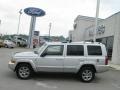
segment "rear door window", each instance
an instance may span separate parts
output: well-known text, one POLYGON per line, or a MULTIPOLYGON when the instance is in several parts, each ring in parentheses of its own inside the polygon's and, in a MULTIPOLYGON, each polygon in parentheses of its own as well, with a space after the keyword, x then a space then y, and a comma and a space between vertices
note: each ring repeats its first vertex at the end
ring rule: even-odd
POLYGON ((87 46, 88 54, 89 55, 100 55, 98 56, 102 55, 102 53, 101 46, 97 46, 89 45, 87 46))
POLYGON ((83 45, 67 45, 67 56, 84 56, 84 49, 83 45))

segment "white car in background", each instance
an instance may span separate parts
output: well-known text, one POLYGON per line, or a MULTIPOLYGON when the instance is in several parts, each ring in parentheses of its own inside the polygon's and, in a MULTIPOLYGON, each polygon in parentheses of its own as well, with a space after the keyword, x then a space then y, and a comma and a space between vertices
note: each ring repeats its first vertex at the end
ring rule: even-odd
POLYGON ((16 46, 15 43, 9 40, 4 40, 3 44, 4 42, 4 47, 9 48, 14 48, 16 46))

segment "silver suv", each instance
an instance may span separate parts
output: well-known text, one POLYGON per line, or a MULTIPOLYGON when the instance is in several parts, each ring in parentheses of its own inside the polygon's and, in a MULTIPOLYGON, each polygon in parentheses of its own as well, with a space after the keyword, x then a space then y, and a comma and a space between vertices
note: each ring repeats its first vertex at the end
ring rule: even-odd
POLYGON ((80 80, 85 82, 89 82, 93 80, 95 76, 95 73, 102 72, 104 72, 108 70, 108 63, 107 54, 105 46, 101 43, 95 42, 74 42, 70 43, 47 43, 43 44, 40 48, 33 52, 18 52, 12 55, 12 58, 9 63, 9 68, 16 72, 18 78, 23 79, 29 79, 33 74, 33 72, 52 72, 69 73, 73 73, 77 75, 80 80))

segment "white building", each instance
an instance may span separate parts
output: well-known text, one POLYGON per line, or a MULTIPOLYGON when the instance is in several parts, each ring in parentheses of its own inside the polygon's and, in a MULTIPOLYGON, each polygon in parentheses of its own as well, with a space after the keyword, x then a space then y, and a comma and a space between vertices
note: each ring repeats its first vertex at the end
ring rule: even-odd
MULTIPOLYGON (((105 44, 107 48, 108 54, 109 56, 112 55, 112 62, 116 64, 120 64, 120 45, 119 47, 120 43, 120 12, 116 13, 109 17, 105 19, 99 19, 97 32, 96 39, 96 40, 105 44)), ((89 41, 93 39, 94 34, 94 30, 95 18, 91 17, 81 16, 80 15, 75 19, 74 24, 74 30, 72 31, 70 31, 69 37, 73 37, 71 38, 70 38, 73 42, 76 41, 89 41)))

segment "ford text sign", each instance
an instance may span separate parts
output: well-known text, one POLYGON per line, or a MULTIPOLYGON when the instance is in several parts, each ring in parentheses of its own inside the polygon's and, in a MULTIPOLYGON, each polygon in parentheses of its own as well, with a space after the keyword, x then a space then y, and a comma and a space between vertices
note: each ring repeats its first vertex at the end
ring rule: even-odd
POLYGON ((24 11, 27 15, 39 17, 40 16, 44 16, 45 15, 45 11, 44 11, 41 9, 33 7, 28 7, 30 8, 25 8, 24 11))

